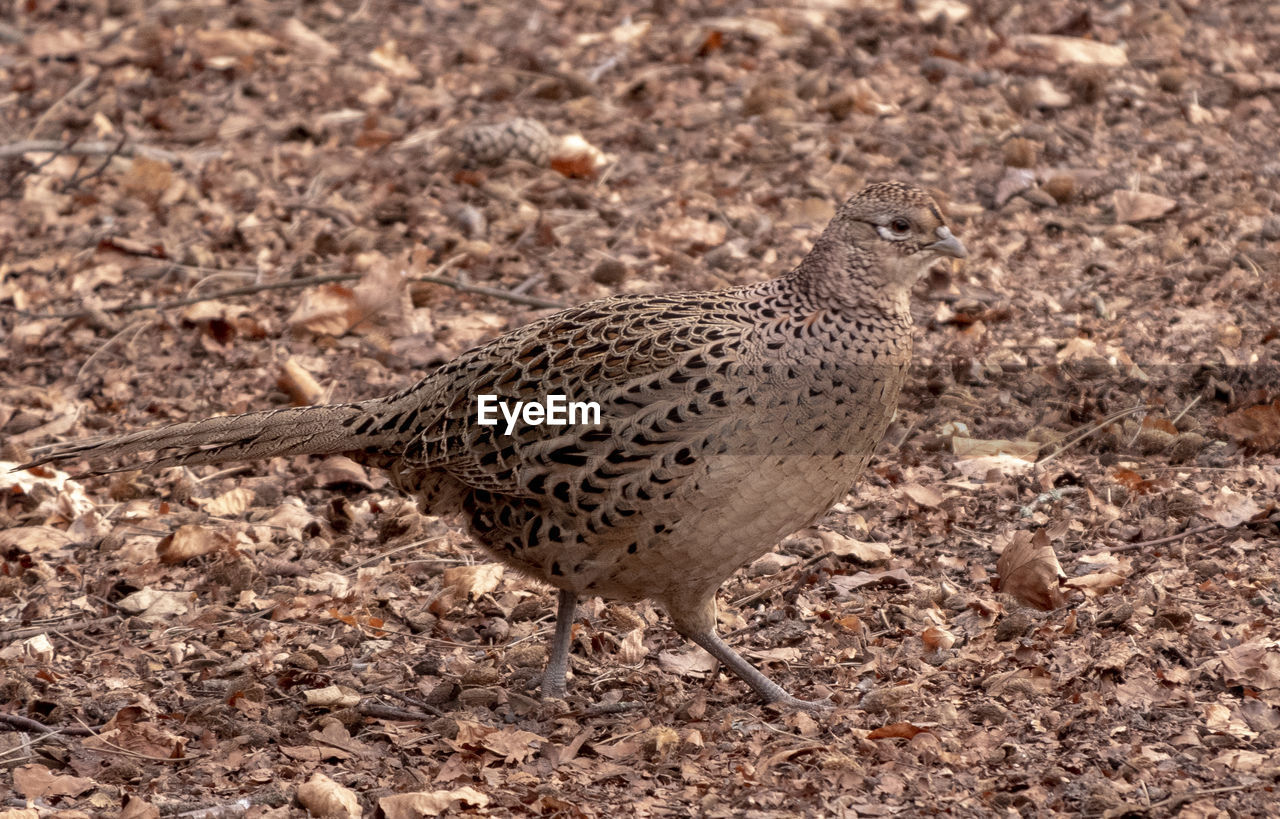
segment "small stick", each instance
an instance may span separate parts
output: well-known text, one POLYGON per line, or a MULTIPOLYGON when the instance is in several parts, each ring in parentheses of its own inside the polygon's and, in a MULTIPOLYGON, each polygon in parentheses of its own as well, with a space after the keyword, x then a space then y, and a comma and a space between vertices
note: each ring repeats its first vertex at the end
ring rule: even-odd
MULTIPOLYGON (((26 318, 35 320, 52 319, 62 320, 88 317, 95 312, 125 313, 151 309, 161 310, 177 308, 207 301, 254 294, 266 291, 298 288, 328 283, 356 280, 363 274, 347 273, 315 276, 284 281, 255 284, 171 301, 141 304, 123 304, 94 311, 81 310, 58 313, 37 314, 24 311, 14 311, 26 318)), ((489 296, 532 307, 561 309, 565 307, 563 303, 538 297, 515 293, 498 288, 463 283, 443 276, 429 274, 412 278, 409 282, 421 282, 444 285, 463 292, 489 296)), ((447 267, 448 261, 440 269, 447 267)))
POLYGON ((1245 784, 1187 791, 1173 795, 1161 801, 1144 806, 1138 805, 1127 805, 1120 809, 1108 811, 1103 815, 1107 817, 1118 816, 1134 812, 1141 812, 1146 813, 1167 808, 1175 809, 1187 802, 1200 797, 1241 791, 1263 786, 1261 782, 1254 784, 1245 784))
POLYGON ((245 797, 234 802, 206 807, 192 809, 170 814, 170 819, 236 819, 246 814, 253 805, 252 799, 245 797))
POLYGON ((59 728, 53 728, 30 718, 19 715, 0 712, 0 724, 7 724, 18 730, 34 732, 40 732, 45 735, 60 734, 83 736, 92 735, 94 730, 88 727, 75 726, 59 728))
POLYGON ((357 708, 358 712, 364 716, 381 719, 412 721, 425 721, 433 719, 439 716, 445 716, 443 712, 436 708, 434 714, 423 711, 416 711, 374 702, 362 701, 357 708))
POLYGON ((1037 462, 1037 466, 1043 465, 1055 459, 1064 452, 1076 444, 1112 423, 1126 416, 1154 408, 1147 405, 1138 405, 1129 409, 1117 412, 1086 428, 1081 432, 1070 437, 1070 439, 1049 455, 1037 462))
MULTIPOLYGON (((223 298, 254 294, 265 291, 297 288, 326 283, 359 279, 361 274, 349 273, 308 277, 279 282, 264 283, 219 291, 202 296, 196 296, 164 302, 137 304, 126 304, 101 308, 101 312, 116 313, 125 313, 153 309, 159 310, 170 309, 223 298)), ((73 311, 64 313, 36 314, 17 311, 29 319, 69 319, 85 317, 91 315, 91 311, 73 311)))
POLYGON ((1019 516, 1023 518, 1031 517, 1038 506, 1054 501, 1062 500, 1067 495, 1079 494, 1084 491, 1081 487, 1067 486, 1068 487, 1057 488, 1040 494, 1028 504, 1019 509, 1019 516))
POLYGON ((1176 417, 1172 419, 1171 423, 1176 427, 1178 421, 1182 419, 1186 413, 1198 404, 1203 397, 1203 393, 1196 396, 1192 401, 1190 401, 1176 417))
MULTIPOLYGON (((443 710, 432 704, 416 698, 394 691, 387 691, 381 692, 385 695, 421 709, 431 715, 437 717, 447 717, 448 715, 443 710)), ((378 705, 368 700, 363 700, 359 706, 362 713, 367 706, 378 705)), ((388 708, 391 706, 384 706, 382 708, 388 708)))
POLYGON ((28 133, 28 139, 34 139, 49 119, 70 100, 95 83, 98 78, 98 74, 88 74, 42 113, 28 133))
POLYGON ((533 296, 519 294, 506 290, 478 285, 466 284, 446 277, 434 275, 426 275, 413 278, 409 281, 432 283, 447 286, 462 292, 485 295, 532 307, 562 309, 567 306, 560 302, 533 296))
POLYGON ((81 365, 73 381, 79 383, 87 370, 94 362, 131 331, 137 331, 142 329, 147 325, 145 321, 139 320, 118 332, 97 350, 81 365))
POLYGON ((1228 531, 1244 524, 1269 522, 1274 523, 1280 523, 1280 512, 1267 518, 1255 521, 1242 521, 1231 526, 1223 526, 1217 523, 1209 524, 1151 540, 1095 548, 1078 554, 1083 555, 1091 555, 1110 552, 1128 551, 1153 546, 1161 545, 1219 529, 1228 531))
POLYGON ((119 623, 122 619, 117 615, 87 620, 73 620, 59 624, 51 624, 32 626, 4 631, 0 631, 0 643, 7 643, 42 634, 60 634, 65 635, 101 626, 119 623))
POLYGON ((11 158, 34 152, 63 153, 76 156, 90 156, 117 155, 127 157, 143 156, 172 163, 180 163, 183 159, 177 154, 163 149, 136 144, 124 145, 102 141, 83 142, 72 145, 56 140, 30 139, 0 146, 0 159, 11 158))

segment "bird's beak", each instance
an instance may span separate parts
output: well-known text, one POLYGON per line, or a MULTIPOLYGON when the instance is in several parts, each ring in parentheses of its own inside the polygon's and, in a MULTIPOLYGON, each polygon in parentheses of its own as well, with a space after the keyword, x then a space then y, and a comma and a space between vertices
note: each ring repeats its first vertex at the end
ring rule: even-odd
POLYGON ((928 247, 939 255, 943 255, 958 259, 965 259, 968 253, 962 242, 952 234, 948 227, 942 226, 936 229, 937 240, 928 247))

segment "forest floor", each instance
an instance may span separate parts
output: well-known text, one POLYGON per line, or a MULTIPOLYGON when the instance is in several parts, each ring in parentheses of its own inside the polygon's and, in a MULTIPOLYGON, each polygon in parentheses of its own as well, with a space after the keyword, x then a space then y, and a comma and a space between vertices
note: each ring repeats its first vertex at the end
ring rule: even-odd
POLYGON ((28 0, 0 28, 0 458, 17 464, 35 444, 308 401, 363 399, 396 391, 466 348, 563 305, 613 294, 715 288, 772 277, 795 265, 842 199, 873 179, 908 179, 933 190, 971 254, 963 266, 941 267, 915 289, 916 358, 897 418, 866 475, 816 532, 800 532, 723 587, 720 632, 794 694, 836 704, 819 717, 759 705, 739 680, 708 665, 652 606, 588 602, 577 621, 568 701, 543 703, 529 686, 543 666, 554 595, 487 561, 454 520, 423 517, 380 476, 343 459, 311 458, 78 479, 48 469, 0 475, 0 817, 387 815, 729 816, 900 815, 1275 816, 1280 784, 1280 28, 1280 5, 1266 2, 804 2, 788 5, 645 3, 131 2, 28 0), (486 126, 525 132, 542 122, 551 138, 484 154, 486 126), (1027 577, 996 562, 1015 548, 1027 577))

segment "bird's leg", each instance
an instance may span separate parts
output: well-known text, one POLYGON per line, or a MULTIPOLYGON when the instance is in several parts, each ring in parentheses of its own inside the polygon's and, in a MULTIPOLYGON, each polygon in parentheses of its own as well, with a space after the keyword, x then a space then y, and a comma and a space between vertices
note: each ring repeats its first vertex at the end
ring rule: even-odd
POLYGON ((577 596, 574 592, 561 589, 559 593, 555 631, 552 640, 549 660, 543 676, 542 691, 543 698, 564 698, 566 691, 566 676, 571 645, 572 626, 577 606, 577 596))
POLYGON ((688 617, 673 616, 677 630, 684 636, 706 650, 722 664, 748 684, 757 695, 767 703, 775 703, 794 708, 814 711, 829 708, 830 703, 802 700, 791 695, 783 688, 771 680, 727 644, 715 631, 715 605, 713 597, 696 616, 688 617))

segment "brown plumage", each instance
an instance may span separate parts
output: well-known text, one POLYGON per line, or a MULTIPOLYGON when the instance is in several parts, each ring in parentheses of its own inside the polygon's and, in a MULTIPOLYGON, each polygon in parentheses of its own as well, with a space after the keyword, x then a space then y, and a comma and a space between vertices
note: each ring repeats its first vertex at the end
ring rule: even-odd
POLYGON ((465 514, 474 537, 501 561, 561 590, 557 623, 543 694, 563 695, 571 623, 581 594, 626 600, 652 598, 668 612, 680 633, 708 650, 767 700, 804 706, 733 651, 715 633, 715 591, 733 571, 771 549, 784 536, 815 521, 850 490, 894 413, 911 350, 910 287, 936 258, 966 255, 929 196, 909 184, 880 183, 868 187, 843 204, 799 267, 778 279, 724 290, 606 298, 554 314, 472 349, 399 394, 359 403, 284 409, 184 423, 103 440, 56 444, 35 450, 32 465, 155 451, 150 467, 241 461, 283 455, 344 453, 387 470, 399 488, 418 497, 424 512, 465 514), (550 393, 600 404, 601 423, 555 426, 518 423, 508 436, 502 416, 495 427, 477 424, 478 396, 541 402, 550 393))

